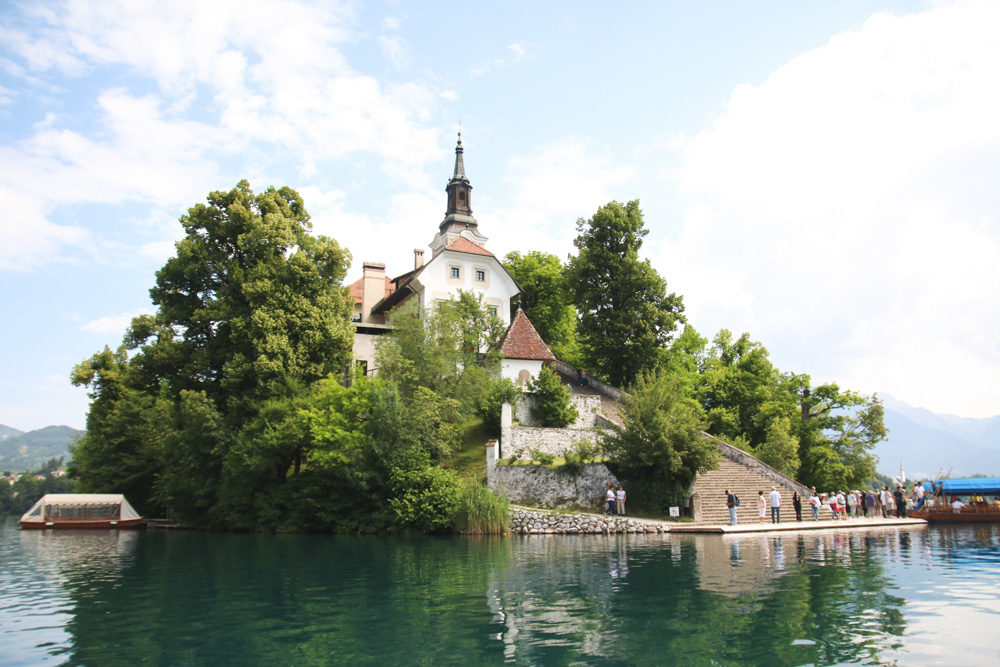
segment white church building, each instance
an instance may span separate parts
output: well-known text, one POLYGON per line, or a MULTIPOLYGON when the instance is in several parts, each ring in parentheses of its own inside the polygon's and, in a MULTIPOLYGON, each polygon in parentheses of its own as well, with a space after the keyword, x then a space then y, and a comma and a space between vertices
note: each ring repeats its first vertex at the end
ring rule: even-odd
POLYGON ((485 307, 508 327, 500 347, 503 355, 502 374, 523 385, 538 373, 544 363, 554 361, 554 357, 521 310, 512 318, 510 301, 521 292, 521 288, 494 254, 485 248, 487 238, 481 234, 471 208, 471 185, 465 173, 462 141, 459 133, 454 173, 447 186, 447 210, 430 245, 430 258, 425 262, 425 251, 421 248, 414 249, 414 269, 394 278, 386 276, 384 262, 364 262, 362 277, 349 287, 355 302, 354 316, 355 332, 353 351, 354 364, 366 373, 377 374, 375 358, 375 339, 391 330, 390 313, 396 308, 416 308, 418 313, 426 312, 441 302, 457 298, 460 289, 480 296, 485 307))

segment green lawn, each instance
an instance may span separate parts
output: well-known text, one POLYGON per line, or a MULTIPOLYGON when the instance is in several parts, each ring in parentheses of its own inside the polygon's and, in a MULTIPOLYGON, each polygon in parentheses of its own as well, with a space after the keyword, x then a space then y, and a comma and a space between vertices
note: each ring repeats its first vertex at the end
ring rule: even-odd
POLYGON ((452 468, 464 476, 473 477, 485 477, 486 463, 486 455, 484 446, 487 441, 493 438, 483 423, 482 419, 475 419, 466 423, 462 429, 462 437, 458 446, 444 462, 445 467, 452 468))

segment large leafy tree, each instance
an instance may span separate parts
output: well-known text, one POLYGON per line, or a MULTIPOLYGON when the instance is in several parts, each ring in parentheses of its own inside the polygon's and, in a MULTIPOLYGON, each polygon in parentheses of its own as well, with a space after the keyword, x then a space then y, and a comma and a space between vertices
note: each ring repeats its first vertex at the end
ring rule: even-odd
POLYGON ((637 506, 659 511, 683 498, 698 472, 716 467, 719 454, 714 442, 704 435, 704 413, 700 405, 686 393, 682 384, 663 370, 640 374, 621 407, 622 426, 613 428, 603 441, 603 448, 621 475, 631 484, 630 497, 639 499, 637 506))
POLYGON ((576 313, 566 281, 565 268, 557 256, 539 251, 530 251, 524 254, 515 251, 507 254, 502 264, 523 289, 518 298, 520 306, 528 317, 541 337, 559 359, 574 364, 580 363, 576 338, 576 313))
POLYGON ((214 192, 180 219, 186 235, 176 245, 176 253, 158 273, 150 293, 157 313, 134 319, 118 352, 103 351, 74 368, 73 383, 90 388, 91 401, 87 433, 75 449, 74 470, 87 491, 126 491, 139 507, 175 510, 182 518, 201 520, 218 503, 219 478, 234 441, 270 401, 292 397, 317 380, 339 371, 349 362, 352 339, 349 300, 342 283, 351 256, 332 239, 310 235, 310 219, 298 194, 288 187, 255 194, 244 180, 229 192, 214 192))
POLYGON ((600 208, 591 219, 577 221, 578 235, 574 242, 578 253, 569 260, 567 278, 580 319, 578 332, 583 344, 587 364, 614 385, 623 386, 632 383, 642 371, 654 368, 661 350, 668 345, 678 324, 683 321, 683 298, 667 291, 667 283, 646 260, 640 259, 639 251, 647 233, 638 200, 624 204, 612 202, 600 208))

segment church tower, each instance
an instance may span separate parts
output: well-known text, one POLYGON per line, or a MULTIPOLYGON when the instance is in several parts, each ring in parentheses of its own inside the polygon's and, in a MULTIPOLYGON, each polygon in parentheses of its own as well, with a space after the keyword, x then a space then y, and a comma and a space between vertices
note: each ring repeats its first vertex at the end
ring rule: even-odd
POLYGON ((439 231, 430 244, 432 254, 436 255, 447 245, 461 235, 482 248, 488 239, 479 233, 477 220, 472 216, 471 201, 471 184, 465 172, 461 133, 459 132, 455 151, 456 155, 454 173, 446 188, 448 197, 445 217, 439 226, 439 231))

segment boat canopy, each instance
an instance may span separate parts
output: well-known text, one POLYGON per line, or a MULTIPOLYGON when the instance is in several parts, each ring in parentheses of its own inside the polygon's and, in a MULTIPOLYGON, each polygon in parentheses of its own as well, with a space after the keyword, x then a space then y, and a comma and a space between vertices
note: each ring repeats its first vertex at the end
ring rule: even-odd
POLYGON ((923 486, 930 491, 940 483, 942 486, 942 493, 949 495, 1000 495, 1000 478, 960 478, 956 479, 945 479, 938 482, 924 482, 923 486))
POLYGON ((142 518, 128 502, 122 494, 47 494, 37 501, 21 518, 21 523, 42 523, 60 518, 69 519, 83 519, 93 517, 104 517, 124 521, 142 518))

